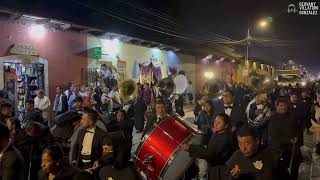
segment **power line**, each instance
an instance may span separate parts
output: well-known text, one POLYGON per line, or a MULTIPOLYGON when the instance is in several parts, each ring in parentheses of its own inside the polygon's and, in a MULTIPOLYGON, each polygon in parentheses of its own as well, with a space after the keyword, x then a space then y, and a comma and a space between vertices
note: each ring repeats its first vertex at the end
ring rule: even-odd
MULTIPOLYGON (((115 14, 115 13, 105 9, 102 10, 91 5, 80 2, 75 0, 71 0, 74 2, 78 4, 97 11, 99 12, 115 18, 119 20, 124 21, 128 23, 133 24, 140 27, 150 30, 160 33, 176 37, 189 40, 190 40, 194 39, 188 35, 181 33, 183 34, 177 34, 176 31, 170 30, 170 29, 157 26, 155 29, 154 26, 149 24, 142 21, 131 18, 127 18, 121 17, 115 14)), ((215 40, 205 39, 202 38, 202 41, 213 43, 222 43, 226 44, 230 42, 228 42, 219 40, 215 40)))
POLYGON ((160 33, 168 35, 179 38, 184 39, 191 40, 191 39, 187 37, 181 36, 174 34, 165 32, 142 25, 130 21, 125 19, 125 18, 120 17, 111 13, 106 10, 101 10, 97 8, 86 4, 78 1, 76 0, 71 0, 71 1, 76 3, 82 6, 86 7, 90 9, 92 9, 101 13, 109 16, 119 20, 122 21, 127 22, 127 23, 135 25, 140 27, 146 29, 160 33))

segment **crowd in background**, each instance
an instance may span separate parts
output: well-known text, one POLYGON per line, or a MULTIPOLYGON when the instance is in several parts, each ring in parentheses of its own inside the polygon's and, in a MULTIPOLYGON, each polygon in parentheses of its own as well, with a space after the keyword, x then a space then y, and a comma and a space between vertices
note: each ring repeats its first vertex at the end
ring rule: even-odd
POLYGON ((297 179, 299 164, 303 161, 300 148, 303 144, 303 133, 314 134, 317 144, 317 153, 320 154, 320 97, 318 93, 319 83, 309 83, 303 86, 299 85, 283 87, 275 85, 272 92, 264 95, 252 92, 243 84, 227 85, 221 97, 213 99, 204 91, 198 90, 193 97, 191 81, 184 94, 177 97, 168 108, 167 100, 159 96, 159 91, 156 84, 143 84, 137 83, 137 92, 133 99, 125 100, 120 96, 118 83, 114 82, 107 85, 102 85, 91 88, 76 85, 72 83, 65 89, 57 85, 55 99, 52 103, 42 90, 37 91, 37 97, 26 101, 26 112, 23 121, 15 117, 14 107, 6 99, 5 91, 0 91, 0 149, 1 153, 0 175, 4 180, 34 179, 106 179, 110 177, 116 179, 142 179, 131 161, 132 137, 134 126, 137 133, 144 135, 157 123, 161 122, 173 111, 184 117, 183 105, 195 103, 194 114, 196 118, 194 123, 203 133, 202 145, 183 144, 181 148, 188 152, 190 156, 197 158, 197 164, 204 164, 207 168, 204 173, 197 170, 193 174, 199 178, 218 179, 273 179, 286 178, 297 179), (265 121, 259 121, 261 114, 268 117, 265 121), (248 119, 259 122, 258 125, 250 123, 248 119), (264 171, 259 171, 263 167, 264 171))

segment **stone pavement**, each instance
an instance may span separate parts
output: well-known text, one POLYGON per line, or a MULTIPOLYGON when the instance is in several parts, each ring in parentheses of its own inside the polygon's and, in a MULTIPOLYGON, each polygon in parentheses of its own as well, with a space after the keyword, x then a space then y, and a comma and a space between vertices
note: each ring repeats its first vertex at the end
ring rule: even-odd
POLYGON ((299 180, 310 180, 311 167, 312 161, 313 142, 313 136, 305 133, 304 136, 304 146, 301 147, 301 149, 304 161, 305 162, 301 163, 299 170, 299 180))

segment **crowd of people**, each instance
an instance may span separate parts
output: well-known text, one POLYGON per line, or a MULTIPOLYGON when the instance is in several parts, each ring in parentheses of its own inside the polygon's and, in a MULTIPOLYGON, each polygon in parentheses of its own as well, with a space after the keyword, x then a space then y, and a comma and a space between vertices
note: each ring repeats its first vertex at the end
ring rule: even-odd
MULTIPOLYGON (((132 137, 134 126, 137 133, 142 133, 142 137, 147 133, 158 123, 162 122, 175 111, 183 117, 183 106, 186 95, 191 104, 193 99, 192 90, 188 90, 175 100, 175 105, 168 106, 167 100, 160 96, 156 84, 138 84, 134 99, 124 100, 119 93, 118 83, 114 82, 107 86, 103 85, 92 88, 81 87, 71 83, 65 91, 61 86, 56 86, 56 94, 52 107, 49 99, 42 90, 38 91, 37 97, 26 101, 26 113, 22 121, 15 117, 13 105, 8 102, 4 91, 0 91, 0 179, 6 180, 83 179, 138 179, 142 178, 131 161, 132 137)), ((183 178, 190 179, 196 176, 200 179, 277 179, 284 178, 297 180, 299 165, 303 161, 300 148, 303 144, 303 133, 315 134, 317 145, 317 153, 320 154, 320 97, 317 93, 317 87, 315 83, 310 83, 303 87, 299 85, 285 87, 275 86, 270 94, 258 93, 254 94, 243 84, 226 87, 221 98, 211 99, 200 91, 195 94, 194 123, 203 133, 201 145, 185 144, 181 145, 182 149, 188 152, 190 156, 195 158, 198 165, 202 163, 208 168, 204 173, 195 168, 183 178)))
MULTIPOLYGON (((4 90, 0 92, 0 127, 7 130, 0 136, 0 151, 4 152, 3 160, 8 153, 10 163, 1 164, 0 171, 0 179, 13 180, 26 179, 30 180, 53 179, 141 179, 140 175, 135 169, 131 161, 132 137, 134 125, 137 133, 145 134, 153 125, 152 121, 156 119, 156 104, 162 104, 157 102, 159 91, 155 84, 144 83, 144 84, 137 83, 135 97, 129 101, 120 96, 118 81, 112 79, 106 84, 102 83, 92 88, 71 83, 64 89, 60 86, 56 86, 56 94, 53 102, 46 96, 43 90, 38 90, 35 99, 27 99, 25 103, 25 112, 22 119, 17 118, 14 106, 7 98, 4 90), (10 157, 12 152, 14 156, 10 157)), ((162 106, 167 109, 168 105, 162 106)), ((189 94, 193 93, 189 89, 189 94)), ((184 112, 182 107, 180 111, 184 112)))

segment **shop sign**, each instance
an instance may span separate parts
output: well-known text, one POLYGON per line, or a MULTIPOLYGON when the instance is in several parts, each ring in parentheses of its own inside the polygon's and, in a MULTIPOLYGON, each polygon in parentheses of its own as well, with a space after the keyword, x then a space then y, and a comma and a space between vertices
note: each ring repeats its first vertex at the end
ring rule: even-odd
POLYGON ((39 54, 37 49, 31 45, 27 44, 16 44, 10 49, 10 53, 13 54, 21 55, 38 56, 39 54))
POLYGON ((93 59, 97 59, 98 60, 102 58, 101 55, 102 54, 101 47, 94 47, 92 50, 92 57, 93 59))
POLYGON ((117 68, 126 68, 126 61, 124 61, 118 60, 117 63, 117 68))

